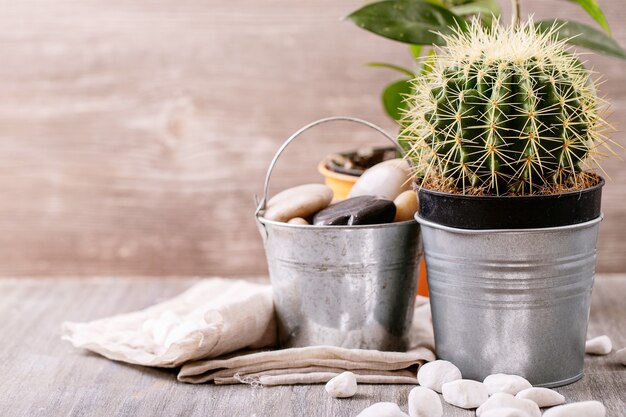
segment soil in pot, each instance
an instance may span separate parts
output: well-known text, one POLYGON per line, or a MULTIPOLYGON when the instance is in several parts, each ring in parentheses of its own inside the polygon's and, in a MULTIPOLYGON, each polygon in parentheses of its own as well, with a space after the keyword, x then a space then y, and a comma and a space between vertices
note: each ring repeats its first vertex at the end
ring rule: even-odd
POLYGON ((365 170, 383 161, 393 159, 397 157, 397 152, 396 148, 390 147, 367 147, 358 149, 354 151, 332 154, 325 158, 318 166, 318 170, 325 178, 325 183, 333 190, 335 200, 346 199, 352 187, 359 177, 365 170))

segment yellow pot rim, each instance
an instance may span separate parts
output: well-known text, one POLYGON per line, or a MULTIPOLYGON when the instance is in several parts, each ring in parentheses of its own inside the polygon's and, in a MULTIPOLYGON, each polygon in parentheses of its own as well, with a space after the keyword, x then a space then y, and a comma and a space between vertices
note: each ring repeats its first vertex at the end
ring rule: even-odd
POLYGON ((339 173, 333 171, 327 168, 326 164, 326 160, 322 160, 319 164, 317 168, 319 173, 326 177, 329 177, 335 179, 353 183, 357 181, 359 177, 351 175, 339 173))

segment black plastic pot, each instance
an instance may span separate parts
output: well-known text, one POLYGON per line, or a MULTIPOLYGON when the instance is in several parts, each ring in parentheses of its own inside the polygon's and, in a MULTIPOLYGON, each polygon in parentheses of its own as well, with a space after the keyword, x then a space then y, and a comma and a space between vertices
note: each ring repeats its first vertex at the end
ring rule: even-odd
POLYGON ((471 196, 433 191, 425 188, 417 188, 419 200, 419 212, 421 218, 443 225, 463 229, 520 229, 554 227, 582 223, 595 219, 601 215, 601 194, 605 181, 600 177, 600 182, 595 186, 579 191, 547 195, 521 196, 471 196))
POLYGON ((392 147, 366 147, 353 151, 340 153, 329 155, 325 161, 326 168, 336 173, 358 177, 367 169, 381 162, 398 157, 396 148, 392 147))

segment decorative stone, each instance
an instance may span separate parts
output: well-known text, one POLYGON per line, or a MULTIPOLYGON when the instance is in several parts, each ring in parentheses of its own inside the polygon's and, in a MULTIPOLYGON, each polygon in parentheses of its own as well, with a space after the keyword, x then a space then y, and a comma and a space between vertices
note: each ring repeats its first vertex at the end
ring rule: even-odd
POLYGON ((264 219, 284 222, 297 217, 306 218, 327 207, 330 203, 333 197, 333 192, 328 186, 321 184, 307 184, 287 189, 277 194, 268 201, 263 215, 264 219))
POLYGON ((551 389, 547 388, 535 387, 531 387, 533 388, 528 388, 519 392, 516 396, 518 398, 530 400, 536 403, 540 408, 546 407, 550 407, 558 405, 565 403, 565 397, 559 393, 551 389))
POLYGON ((349 197, 364 196, 362 195, 379 196, 391 200, 395 199, 399 194, 411 188, 411 172, 407 161, 400 159, 395 159, 382 162, 370 168, 363 173, 356 182, 351 190, 349 197))
POLYGON ((357 382, 355 374, 351 372, 344 372, 329 380, 326 385, 325 389, 329 395, 335 398, 346 398, 354 396, 357 390, 357 382))
POLYGON ((425 387, 419 386, 412 389, 409 394, 408 401, 408 411, 410 417, 443 417, 443 409, 441 401, 438 394, 434 391, 425 387))
POLYGON ((300 225, 307 225, 311 224, 305 219, 300 217, 296 217, 291 219, 286 223, 300 225))
POLYGON ((612 343, 609 337, 605 335, 603 335, 586 341, 585 348, 585 353, 589 354, 598 355, 606 355, 610 353, 612 349, 612 343))
POLYGON ((517 398, 511 394, 503 393, 495 393, 483 404, 476 410, 476 416, 480 417, 488 411, 496 409, 507 408, 511 408, 521 410, 528 417, 541 417, 541 412, 538 405, 534 402, 527 399, 517 398))
POLYGON ((488 394, 487 387, 482 383, 471 380, 460 379, 450 382, 444 383, 442 387, 442 393, 445 401, 450 404, 461 408, 470 409, 479 407, 486 402, 489 396, 488 394))
POLYGON ((462 379, 462 376, 460 371, 455 365, 448 361, 442 360, 438 360, 426 363, 420 367, 417 373, 417 379, 419 384, 424 387, 429 388, 441 394, 443 384, 449 382, 462 379))
POLYGON ((617 351, 615 355, 618 362, 625 366, 626 366, 626 348, 622 348, 617 351))
POLYGON ((380 402, 372 405, 359 413, 356 417, 409 417, 403 412, 402 412, 398 405, 394 403, 388 402, 380 402))
POLYGON ((393 222, 398 222, 402 221, 413 220, 416 213, 418 209, 417 195, 415 191, 409 190, 410 191, 405 191, 395 198, 394 203, 396 206, 396 215, 393 222))
POLYGON ((389 223, 393 221, 396 212, 396 208, 393 201, 370 196, 359 196, 342 201, 332 205, 317 213, 313 219, 313 224, 318 225, 363 225, 389 223))
POLYGON ((487 376, 483 382, 486 386, 490 395, 495 393, 502 392, 515 395, 522 390, 533 387, 525 378, 516 375, 500 374, 493 374, 488 376, 487 376))
POLYGON ((528 417, 528 414, 523 411, 519 409, 514 408, 510 408, 499 408, 490 410, 482 414, 482 417, 528 417))
POLYGON ((597 401, 585 401, 581 402, 573 403, 562 405, 548 409, 543 415, 543 417, 606 417, 606 409, 603 404, 597 401))

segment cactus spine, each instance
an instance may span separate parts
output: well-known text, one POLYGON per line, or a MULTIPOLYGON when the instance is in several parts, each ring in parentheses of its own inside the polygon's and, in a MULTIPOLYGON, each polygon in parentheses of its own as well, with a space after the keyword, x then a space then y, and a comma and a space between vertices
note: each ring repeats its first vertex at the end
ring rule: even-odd
POLYGON ((400 140, 407 141, 411 149, 409 156, 420 177, 427 181, 433 178, 444 178, 451 186, 464 193, 513 194, 531 194, 543 190, 575 186, 587 160, 594 160, 599 156, 598 145, 607 143, 603 134, 606 124, 600 114, 602 104, 589 73, 575 56, 567 51, 564 42, 555 40, 555 28, 547 33, 538 33, 531 20, 517 27, 505 28, 496 22, 493 27, 485 29, 475 20, 467 31, 458 31, 447 39, 447 46, 439 50, 431 72, 415 79, 415 93, 407 98, 409 106, 400 140))

